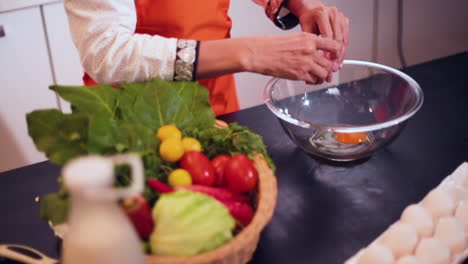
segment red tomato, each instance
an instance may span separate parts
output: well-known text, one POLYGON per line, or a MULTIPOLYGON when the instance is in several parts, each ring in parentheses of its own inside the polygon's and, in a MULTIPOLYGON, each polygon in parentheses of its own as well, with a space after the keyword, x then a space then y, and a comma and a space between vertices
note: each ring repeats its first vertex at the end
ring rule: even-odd
POLYGON ((215 185, 218 186, 225 186, 226 184, 224 178, 224 169, 227 162, 227 160, 228 162, 231 158, 232 157, 226 154, 221 154, 212 159, 212 161, 211 162, 215 170, 216 174, 216 178, 215 185))
POLYGON ((193 184, 196 184, 208 186, 213 186, 215 182, 215 178, 216 176, 214 168, 209 159, 203 153, 196 151, 189 151, 184 154, 180 161, 180 167, 188 171, 192 178, 193 184))
POLYGON ((246 155, 242 154, 238 154, 234 156, 226 163, 224 171, 224 179, 226 183, 228 188, 234 191, 241 192, 247 192, 252 190, 256 187, 258 180, 258 173, 254 166, 252 161, 246 155))

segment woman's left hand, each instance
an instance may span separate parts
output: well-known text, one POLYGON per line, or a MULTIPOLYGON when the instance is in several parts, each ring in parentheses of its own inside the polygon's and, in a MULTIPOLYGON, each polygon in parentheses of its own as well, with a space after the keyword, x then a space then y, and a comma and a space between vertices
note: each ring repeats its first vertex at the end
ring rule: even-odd
POLYGON ((321 1, 315 0, 289 0, 288 5, 289 10, 298 18, 302 29, 302 31, 319 35, 323 37, 335 40, 343 43, 342 48, 338 53, 338 57, 334 62, 332 71, 336 71, 340 68, 346 54, 348 44, 349 28, 349 19, 335 7, 329 7, 324 5, 321 1))

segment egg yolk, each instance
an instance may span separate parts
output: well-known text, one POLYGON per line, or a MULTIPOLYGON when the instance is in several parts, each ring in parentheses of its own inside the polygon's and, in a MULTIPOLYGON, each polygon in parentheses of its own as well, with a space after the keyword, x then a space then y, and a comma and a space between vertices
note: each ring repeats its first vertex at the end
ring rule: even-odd
POLYGON ((337 132, 335 135, 336 140, 342 143, 347 144, 357 144, 362 143, 366 141, 367 137, 366 133, 364 132, 347 133, 337 132))

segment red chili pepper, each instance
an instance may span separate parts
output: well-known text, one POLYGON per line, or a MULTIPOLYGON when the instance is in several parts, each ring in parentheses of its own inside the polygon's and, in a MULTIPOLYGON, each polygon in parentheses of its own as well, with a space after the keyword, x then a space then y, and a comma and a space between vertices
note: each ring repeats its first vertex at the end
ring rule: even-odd
POLYGON ((229 211, 231 215, 235 218, 237 222, 240 227, 244 227, 248 225, 251 221, 254 213, 252 208, 249 204, 249 197, 246 195, 234 192, 225 188, 221 188, 211 187, 199 185, 192 185, 190 186, 180 186, 176 187, 176 190, 187 190, 202 193, 210 196, 214 198, 223 204, 229 211))
POLYGON ((121 205, 127 215, 131 221, 139 236, 143 239, 148 238, 152 232, 154 227, 154 222, 152 216, 151 208, 148 202, 143 196, 138 194, 138 195, 133 196, 125 198, 121 203, 121 205))
POLYGON ((223 203, 228 209, 231 215, 236 219, 238 223, 241 227, 245 227, 246 226, 252 221, 254 213, 252 207, 249 205, 245 203, 235 202, 223 202, 223 203))
POLYGON ((156 179, 152 178, 153 179, 149 179, 148 182, 147 182, 151 189, 152 189, 156 192, 161 193, 169 193, 174 191, 174 189, 168 185, 156 179))
POLYGON ((178 190, 183 189, 201 193, 208 195, 216 199, 221 202, 234 202, 249 203, 249 197, 246 195, 232 191, 226 188, 204 186, 202 185, 190 185, 188 186, 179 186, 175 189, 178 190))

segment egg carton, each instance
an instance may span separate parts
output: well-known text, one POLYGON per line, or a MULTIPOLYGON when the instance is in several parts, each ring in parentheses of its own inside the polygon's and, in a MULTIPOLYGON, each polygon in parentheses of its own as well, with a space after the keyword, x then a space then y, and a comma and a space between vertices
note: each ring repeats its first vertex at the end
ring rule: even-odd
POLYGON ((454 264, 463 262, 468 256, 468 161, 458 167, 452 174, 448 176, 436 187, 427 194, 420 202, 407 206, 403 211, 400 218, 366 247, 360 250, 353 256, 347 260, 344 264, 442 264, 454 264))

